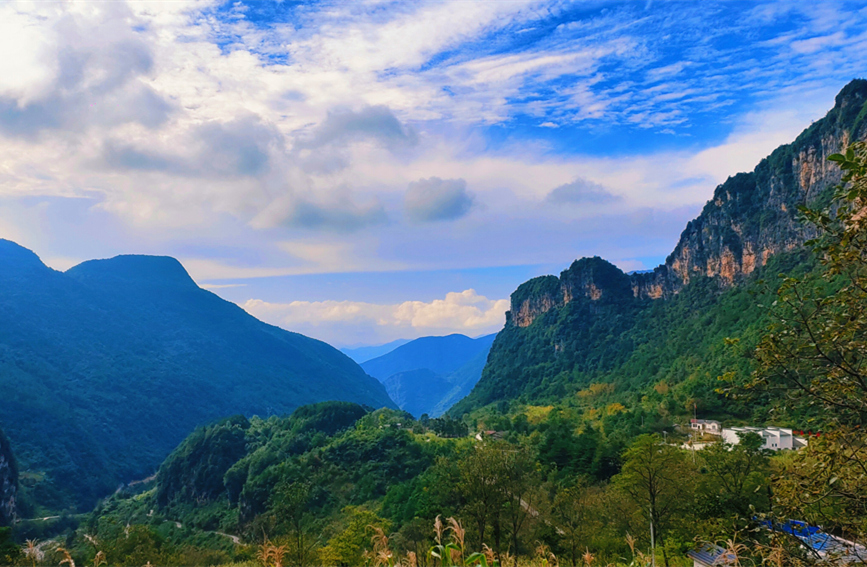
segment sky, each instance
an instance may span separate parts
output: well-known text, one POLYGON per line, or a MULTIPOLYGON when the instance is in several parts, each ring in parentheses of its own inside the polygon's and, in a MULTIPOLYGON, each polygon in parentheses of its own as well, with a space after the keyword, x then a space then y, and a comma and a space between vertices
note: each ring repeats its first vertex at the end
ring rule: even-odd
POLYGON ((374 345, 397 339, 457 332, 478 337, 501 329, 510 293, 527 278, 563 270, 577 257, 600 255, 627 271, 652 268, 665 260, 684 227, 728 176, 751 169, 776 146, 788 142, 832 107, 835 95, 850 79, 867 76, 867 7, 863 2, 561 1, 511 0, 482 1, 192 2, 178 0, 131 2, 5 2, 0 5, 0 235, 35 251, 49 266, 62 271, 84 260, 132 253, 176 256, 199 284, 268 322, 342 346, 374 345))

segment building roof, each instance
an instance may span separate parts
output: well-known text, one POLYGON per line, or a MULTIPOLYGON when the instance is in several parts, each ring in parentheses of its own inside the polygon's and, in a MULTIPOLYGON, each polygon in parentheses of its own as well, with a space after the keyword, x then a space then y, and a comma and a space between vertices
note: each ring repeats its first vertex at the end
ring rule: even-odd
POLYGON ((722 564, 726 561, 731 554, 727 553, 726 549, 714 544, 705 544, 697 549, 691 550, 686 554, 692 559, 709 567, 722 564))
POLYGON ((761 523, 768 529, 774 529, 792 535, 801 541, 803 545, 814 551, 822 558, 831 557, 840 561, 844 564, 863 562, 867 556, 867 549, 863 546, 823 532, 816 526, 811 526, 805 522, 794 520, 789 520, 783 523, 773 524, 767 520, 761 523))

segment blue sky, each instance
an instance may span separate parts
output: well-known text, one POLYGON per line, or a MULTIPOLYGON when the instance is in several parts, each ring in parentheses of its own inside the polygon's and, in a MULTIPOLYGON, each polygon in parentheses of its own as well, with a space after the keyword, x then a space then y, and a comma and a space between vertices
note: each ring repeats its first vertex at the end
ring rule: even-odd
POLYGON ((85 259, 128 253, 166 254, 179 258, 198 282, 267 321, 344 346, 455 332, 481 336, 501 328, 509 292, 531 276, 559 272, 578 256, 601 255, 627 270, 653 268, 670 252, 683 228, 727 176, 750 169, 776 146, 789 141, 832 106, 835 94, 851 79, 867 75, 867 9, 862 2, 636 2, 499 0, 495 1, 369 2, 9 2, 0 6, 0 235, 33 249, 51 266, 63 270, 85 259))

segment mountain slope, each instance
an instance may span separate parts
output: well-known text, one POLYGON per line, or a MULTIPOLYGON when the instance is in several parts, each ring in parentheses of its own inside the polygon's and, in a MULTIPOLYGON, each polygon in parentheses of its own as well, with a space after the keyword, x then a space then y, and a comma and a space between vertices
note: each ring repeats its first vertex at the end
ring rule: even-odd
POLYGON ((12 453, 11 446, 8 439, 0 429, 0 527, 6 526, 10 524, 16 519, 18 482, 18 473, 16 461, 12 453))
POLYGON ((460 399, 466 396, 479 379, 495 335, 490 335, 474 339, 458 334, 441 337, 425 337, 414 340, 382 356, 362 364, 362 369, 382 381, 388 393, 400 408, 418 417, 426 413, 433 417, 441 415, 460 399))
POLYGON ((399 408, 417 417, 429 412, 434 402, 441 400, 444 394, 452 389, 451 383, 444 377, 428 369, 425 368, 396 373, 388 377, 383 383, 389 395, 399 408))
POLYGON ((395 373, 424 368, 439 374, 446 374, 456 370, 479 353, 488 349, 494 336, 482 337, 476 340, 458 333, 446 336, 435 336, 419 338, 397 348, 387 354, 363 363, 362 368, 370 375, 382 381, 395 373))
POLYGON ((31 490, 37 501, 57 509, 69 505, 84 507, 122 482, 149 476, 177 443, 199 425, 229 414, 264 415, 287 413, 304 404, 326 400, 347 400, 376 407, 393 406, 383 387, 346 356, 324 343, 262 323, 235 305, 197 287, 177 260, 163 257, 129 256, 86 262, 63 273, 49 269, 33 253, 9 241, 0 241, 0 425, 6 430, 23 468, 48 472, 47 480, 31 490))
POLYGON ((667 402, 673 409, 698 400, 723 411, 713 392, 716 377, 727 365, 749 371, 742 357, 723 353, 722 339, 727 336, 752 337, 763 322, 748 291, 759 290, 758 277, 773 277, 780 271, 810 269, 810 259, 802 253, 802 245, 813 233, 797 219, 797 206, 827 200, 830 188, 840 181, 840 171, 825 159, 852 141, 867 138, 867 80, 854 80, 840 92, 831 111, 804 131, 792 144, 779 147, 750 173, 738 173, 719 186, 699 216, 688 224, 667 261, 649 273, 626 274, 600 258, 580 259, 558 277, 545 276, 523 283, 512 295, 506 325, 496 338, 482 376, 472 393, 449 411, 455 416, 494 402, 516 400, 529 403, 556 400, 582 391, 593 383, 608 383, 635 396, 653 386, 663 393, 676 386, 667 402))
POLYGON ((356 362, 360 364, 389 353, 410 341, 407 339, 400 339, 381 345, 352 348, 344 348, 339 350, 351 358, 356 362))

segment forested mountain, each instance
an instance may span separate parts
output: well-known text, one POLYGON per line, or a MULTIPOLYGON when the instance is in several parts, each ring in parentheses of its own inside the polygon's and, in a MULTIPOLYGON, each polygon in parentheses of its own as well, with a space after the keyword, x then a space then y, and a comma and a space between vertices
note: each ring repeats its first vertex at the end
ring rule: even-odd
POLYGON ((830 188, 840 181, 841 171, 825 158, 867 135, 867 80, 854 80, 839 93, 832 111, 805 130, 793 143, 779 147, 750 173, 738 173, 719 186, 699 216, 688 224, 667 261, 649 273, 626 274, 601 258, 585 258, 575 262, 559 276, 543 276, 524 283, 512 295, 506 325, 493 344, 483 376, 470 395, 449 411, 456 416, 495 402, 544 402, 567 398, 602 383, 622 398, 649 394, 680 413, 696 404, 709 413, 728 411, 714 392, 715 378, 728 368, 749 369, 743 356, 722 347, 726 336, 744 336, 743 352, 765 323, 753 293, 764 288, 757 281, 774 277, 781 271, 810 270, 802 244, 813 235, 798 219, 798 206, 826 202, 830 197, 830 188))
POLYGON ((197 286, 178 261, 168 257, 128 256, 86 262, 63 273, 47 268, 34 253, 6 240, 0 241, 0 425, 10 438, 22 469, 30 473, 21 488, 39 504, 55 509, 87 506, 122 483, 151 475, 168 453, 197 426, 230 414, 259 415, 285 414, 304 404, 326 400, 347 400, 375 407, 394 407, 382 386, 345 355, 324 343, 262 323, 236 306, 197 286))
POLYGON ((16 518, 17 506, 18 475, 17 464, 14 456, 12 452, 10 442, 1 429, 0 432, 0 527, 8 525, 16 518))
POLYGON ((399 407, 417 417, 427 414, 435 417, 441 415, 460 399, 467 395, 479 380, 495 335, 484 336, 475 339, 458 334, 439 337, 423 337, 409 342, 380 357, 362 363, 362 367, 367 373, 383 382, 389 395, 399 407))

